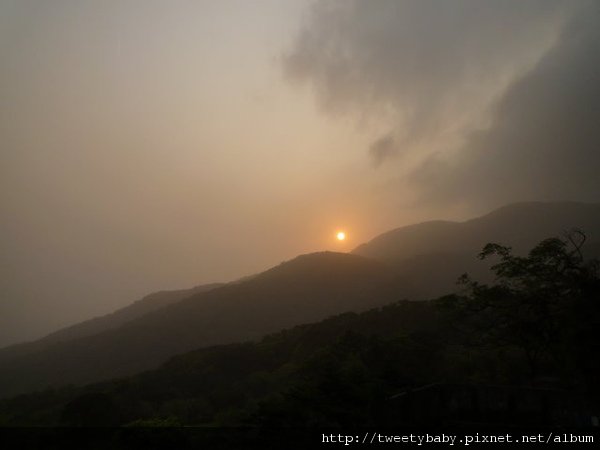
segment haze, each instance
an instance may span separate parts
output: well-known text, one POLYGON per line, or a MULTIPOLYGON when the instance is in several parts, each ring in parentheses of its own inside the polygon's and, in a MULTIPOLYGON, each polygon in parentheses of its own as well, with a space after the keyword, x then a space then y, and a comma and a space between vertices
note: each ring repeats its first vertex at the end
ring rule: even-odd
POLYGON ((528 200, 569 200, 600 201, 599 155, 600 83, 600 6, 594 1, 361 1, 245 0, 209 1, 16 1, 0 0, 0 268, 0 345, 38 337, 62 326, 119 308, 153 291, 235 279, 264 269, 299 254, 325 249, 347 251, 387 229, 427 219, 464 219, 510 202, 528 200), (341 228, 348 233, 343 243, 334 237, 341 228))

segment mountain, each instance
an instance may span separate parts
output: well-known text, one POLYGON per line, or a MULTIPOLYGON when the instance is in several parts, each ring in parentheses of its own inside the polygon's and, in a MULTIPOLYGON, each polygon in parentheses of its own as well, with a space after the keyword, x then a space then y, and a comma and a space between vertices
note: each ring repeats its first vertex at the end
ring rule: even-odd
POLYGON ((600 204, 592 204, 572 202, 525 202, 508 205, 483 216, 463 222, 439 221, 431 221, 398 228, 382 234, 355 249, 353 253, 384 261, 397 261, 406 260, 416 256, 439 253, 478 253, 487 242, 496 242, 512 246, 518 253, 530 248, 542 238, 559 235, 566 230, 576 227, 582 229, 592 241, 600 242, 600 204))
POLYGON ((356 248, 353 253, 385 262, 394 266, 395 270, 405 278, 411 281, 413 289, 423 299, 443 295, 454 290, 456 279, 466 272, 483 281, 490 281, 489 263, 481 263, 476 257, 486 243, 493 242, 513 247, 516 253, 523 253, 544 238, 558 236, 570 229, 579 228, 585 232, 588 238, 583 251, 590 257, 600 256, 600 204, 591 204, 572 202, 526 202, 512 204, 498 209, 488 214, 465 222, 431 221, 403 227, 389 231, 356 248))
POLYGON ((325 252, 300 256, 249 279, 202 292, 128 322, 116 328, 106 330, 93 335, 47 345, 37 351, 13 354, 0 360, 0 395, 4 396, 41 388, 49 385, 78 384, 131 374, 154 367, 173 355, 203 346, 260 338, 266 334, 291 326, 314 321, 347 310, 359 311, 390 302, 402 291, 392 273, 384 264, 356 255, 325 252))
POLYGON ((174 294, 166 302, 145 300, 144 307, 132 305, 129 310, 66 329, 37 342, 0 350, 0 397, 51 386, 86 383, 131 374, 156 367, 173 355, 205 346, 257 339, 287 327, 313 322, 347 311, 357 312, 402 299, 428 299, 455 291, 457 277, 467 271, 479 280, 489 280, 488 263, 482 263, 476 257, 486 243, 495 242, 513 246, 517 252, 523 252, 544 238, 559 235, 563 230, 575 227, 585 230, 589 240, 584 249, 590 254, 599 254, 600 205, 575 203, 520 203, 501 208, 484 216, 464 222, 434 221, 400 228, 381 235, 348 254, 324 252, 300 256, 262 273, 202 292, 174 294))
MULTIPOLYGON (((339 372, 336 382, 340 382, 343 376, 352 377, 357 368, 355 351, 364 347, 364 352, 383 379, 378 380, 379 397, 384 391, 388 397, 402 388, 412 378, 422 383, 436 380, 436 373, 430 369, 434 363, 439 365, 442 321, 432 302, 403 301, 361 313, 344 313, 313 324, 301 325, 269 335, 259 341, 206 347, 173 357, 156 369, 125 378, 83 387, 69 387, 0 401, 0 426, 105 425, 120 425, 139 420, 175 416, 180 423, 191 424, 210 423, 227 418, 224 411, 249 405, 284 392, 287 387, 304 381, 315 360, 324 368, 330 367, 339 372), (383 339, 400 339, 393 345, 389 345, 383 339), (407 357, 419 364, 406 366, 407 357), (364 337, 375 337, 371 344, 364 337), (390 385, 383 389, 384 380, 390 385)), ((329 391, 333 398, 337 392, 329 391)))
MULTIPOLYGON (((596 300, 600 289, 600 278, 576 271, 558 277, 569 286, 545 305, 554 305, 559 297, 562 308, 546 308, 539 320, 561 326, 554 330, 554 344, 538 355, 539 371, 531 372, 529 344, 487 331, 492 326, 496 331, 523 321, 523 315, 507 317, 504 301, 481 314, 463 302, 483 293, 478 289, 467 297, 449 296, 429 301, 400 301, 361 313, 346 313, 274 333, 258 341, 205 347, 175 356, 154 370, 85 386, 71 386, 0 400, 0 427, 38 426, 127 426, 144 427, 192 425, 188 430, 203 430, 193 447, 246 447, 245 438, 232 444, 229 435, 207 439, 206 431, 226 427, 224 435, 230 434, 233 426, 272 431, 283 427, 286 439, 278 447, 289 447, 289 433, 295 429, 313 430, 317 427, 400 427, 404 426, 471 427, 590 427, 590 417, 600 406, 598 383, 600 349, 594 340, 600 321, 600 308, 596 300)), ((554 278, 562 271, 551 258, 545 263, 546 277, 554 278)), ((521 293, 546 289, 538 284, 524 287, 521 293)), ((146 435, 143 445, 157 442, 146 435)), ((312 447, 315 433, 303 448, 312 447)), ((497 299, 497 288, 487 292, 497 299)), ((173 447, 173 438, 164 447, 173 447)))
POLYGON ((74 325, 66 327, 50 334, 36 341, 13 345, 0 350, 0 361, 18 354, 35 352, 54 344, 97 334, 107 330, 116 328, 132 320, 196 294, 220 287, 224 283, 211 283, 187 289, 154 292, 127 306, 107 315, 90 319, 74 325))

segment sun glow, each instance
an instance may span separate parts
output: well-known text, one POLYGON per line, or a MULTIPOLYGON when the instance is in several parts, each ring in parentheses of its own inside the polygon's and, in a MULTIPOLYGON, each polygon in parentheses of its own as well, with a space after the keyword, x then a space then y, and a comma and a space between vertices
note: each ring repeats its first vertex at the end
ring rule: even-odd
POLYGON ((336 237, 338 241, 344 241, 346 238, 346 233, 343 231, 339 231, 338 233, 337 231, 336 237))

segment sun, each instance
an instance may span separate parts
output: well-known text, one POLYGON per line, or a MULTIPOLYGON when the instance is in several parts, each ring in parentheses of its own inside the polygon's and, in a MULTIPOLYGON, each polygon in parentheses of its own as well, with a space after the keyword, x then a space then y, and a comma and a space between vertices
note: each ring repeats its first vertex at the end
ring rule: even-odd
POLYGON ((346 238, 346 233, 343 231, 339 231, 338 233, 337 231, 336 237, 338 241, 344 241, 346 238))

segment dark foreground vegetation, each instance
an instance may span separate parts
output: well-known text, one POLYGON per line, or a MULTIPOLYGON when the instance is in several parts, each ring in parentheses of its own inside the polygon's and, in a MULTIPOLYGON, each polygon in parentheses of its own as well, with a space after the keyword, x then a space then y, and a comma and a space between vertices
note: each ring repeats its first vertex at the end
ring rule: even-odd
POLYGON ((581 250, 586 236, 576 232, 563 239, 550 238, 540 243, 525 257, 514 256, 509 248, 488 243, 480 258, 493 258, 496 281, 489 285, 478 284, 467 276, 462 277, 463 293, 423 302, 401 301, 362 313, 345 313, 311 325, 304 325, 269 335, 260 341, 208 347, 174 357, 158 369, 130 377, 80 387, 65 387, 20 396, 0 402, 1 425, 134 426, 214 425, 221 426, 362 426, 419 422, 449 424, 460 422, 505 423, 535 422, 556 425, 588 425, 591 417, 600 414, 599 374, 600 370, 600 284, 597 261, 584 261, 581 250))

